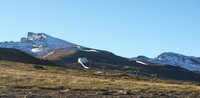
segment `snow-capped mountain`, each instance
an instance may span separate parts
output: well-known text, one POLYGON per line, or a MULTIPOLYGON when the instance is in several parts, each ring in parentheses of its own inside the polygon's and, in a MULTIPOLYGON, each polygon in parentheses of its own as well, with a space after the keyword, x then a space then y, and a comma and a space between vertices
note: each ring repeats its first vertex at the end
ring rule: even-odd
POLYGON ((37 56, 45 53, 51 50, 59 48, 66 48, 64 49, 68 48, 76 50, 79 50, 79 48, 77 48, 77 45, 60 39, 56 38, 55 38, 44 33, 36 33, 28 32, 28 33, 27 37, 23 37, 20 42, 12 42, 14 41, 9 42, 5 41, 7 42, 1 42, 0 45, 1 48, 11 48, 18 49, 34 56, 37 56))
POLYGON ((200 59, 199 57, 187 56, 171 52, 166 52, 161 54, 155 58, 149 58, 144 56, 140 56, 133 58, 132 59, 143 62, 147 62, 159 64, 165 64, 175 66, 181 67, 189 70, 192 71, 200 72, 200 59))

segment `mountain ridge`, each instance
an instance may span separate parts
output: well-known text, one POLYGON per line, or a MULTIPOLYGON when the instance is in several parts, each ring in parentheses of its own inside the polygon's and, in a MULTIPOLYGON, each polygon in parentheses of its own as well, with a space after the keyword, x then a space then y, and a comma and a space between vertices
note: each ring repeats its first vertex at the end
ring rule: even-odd
MULTIPOLYGON (((62 40, 51 36, 44 33, 38 33, 28 32, 27 37, 22 37, 20 41, 18 42, 12 42, 14 41, 6 42, 8 41, 4 42, 1 42, 0 45, 1 48, 11 48, 18 49, 34 56, 37 56, 45 53, 51 50, 56 48, 67 47, 74 47, 78 46, 78 45, 71 43, 67 41, 62 40)), ((78 48, 75 49, 78 50, 78 48)))
POLYGON ((187 69, 191 71, 194 71, 199 73, 200 71, 200 59, 199 57, 189 56, 184 55, 172 52, 165 52, 161 54, 154 58, 149 58, 145 56, 140 56, 132 58, 132 59, 137 60, 142 62, 146 62, 158 64, 165 64, 169 65, 176 66, 187 69))

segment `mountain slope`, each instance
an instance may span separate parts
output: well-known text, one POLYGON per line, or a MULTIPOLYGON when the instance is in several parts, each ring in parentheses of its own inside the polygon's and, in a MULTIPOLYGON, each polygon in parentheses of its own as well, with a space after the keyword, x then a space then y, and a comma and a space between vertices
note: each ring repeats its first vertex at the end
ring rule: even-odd
POLYGON ((139 56, 135 58, 132 59, 144 62, 147 62, 159 64, 165 64, 169 65, 176 66, 187 69, 192 71, 199 72, 200 72, 200 58, 197 57, 187 56, 175 53, 169 52, 165 52, 167 53, 163 53, 158 56, 155 58, 150 58, 143 56, 139 56))
MULTIPOLYGON (((132 60, 115 55, 112 53, 106 51, 96 50, 96 52, 92 51, 80 51, 82 50, 76 51, 63 51, 58 49, 52 54, 45 58, 61 66, 69 67, 74 68, 84 68, 78 63, 78 59, 81 58, 86 58, 92 61, 91 65, 91 69, 97 69, 104 70, 117 71, 122 72, 128 74, 136 74, 149 77, 154 77, 155 74, 157 78, 168 79, 180 80, 187 81, 199 81, 200 77, 200 75, 182 68, 174 66, 153 64, 149 63, 145 64, 141 64, 140 62, 136 62, 135 60, 132 60)), ((86 64, 86 66, 90 67, 90 64, 86 64)))
POLYGON ((39 59, 32 56, 19 50, 15 49, 1 48, 0 49, 0 60, 3 60, 15 62, 27 63, 36 64, 43 64, 52 65, 56 65, 48 61, 39 59))
MULTIPOLYGON (((58 48, 67 47, 74 47, 78 46, 74 44, 57 38, 52 37, 44 33, 36 33, 28 32, 28 33, 27 37, 23 37, 20 42, 12 42, 14 41, 8 42, 1 42, 0 45, 1 48, 11 48, 18 49, 34 56, 37 56, 47 52, 50 50, 58 48)), ((77 50, 79 49, 77 48, 73 48, 77 50)))

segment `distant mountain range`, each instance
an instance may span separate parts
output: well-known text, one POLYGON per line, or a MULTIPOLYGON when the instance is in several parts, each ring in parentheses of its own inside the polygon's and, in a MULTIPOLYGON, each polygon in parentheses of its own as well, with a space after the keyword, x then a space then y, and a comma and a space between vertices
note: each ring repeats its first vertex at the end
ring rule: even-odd
POLYGON ((167 52, 163 53, 159 55, 155 58, 149 58, 145 56, 140 56, 132 58, 134 60, 136 60, 142 62, 160 64, 165 64, 169 65, 176 66, 187 69, 193 71, 200 73, 200 59, 199 57, 187 56, 171 52, 167 52))
POLYGON ((96 49, 93 49, 82 46, 66 41, 53 37, 44 33, 36 33, 28 32, 27 37, 23 37, 20 42, 0 42, 0 55, 4 55, 0 59, 11 60, 11 61, 15 60, 18 62, 24 62, 29 60, 33 63, 41 62, 49 64, 50 62, 58 66, 76 68, 84 68, 78 62, 78 58, 86 58, 90 60, 92 64, 85 65, 93 69, 108 70, 117 71, 134 74, 142 75, 150 77, 155 76, 158 78, 170 79, 192 81, 196 81, 200 80, 200 75, 193 72, 194 71, 198 71, 199 58, 193 57, 184 56, 179 54, 171 53, 164 53, 154 59, 151 59, 144 56, 139 56, 135 58, 131 59, 126 58, 118 56, 110 52, 96 49), (30 58, 27 60, 24 58, 30 58), (34 56, 35 57, 31 57, 31 55, 34 56), (27 55, 24 54, 27 53, 27 55))

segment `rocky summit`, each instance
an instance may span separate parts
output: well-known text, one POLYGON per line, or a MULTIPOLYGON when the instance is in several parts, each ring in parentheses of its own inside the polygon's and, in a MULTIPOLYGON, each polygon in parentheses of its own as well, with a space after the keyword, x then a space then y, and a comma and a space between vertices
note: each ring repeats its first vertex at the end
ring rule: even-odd
MULTIPOLYGON (((1 48, 11 48, 18 49, 34 56, 38 56, 45 53, 49 51, 57 48, 70 47, 75 47, 78 45, 69 42, 67 41, 62 40, 51 36, 44 33, 36 33, 28 32, 28 33, 27 37, 22 37, 20 42, 12 42, 14 41, 6 42, 8 41, 4 42, 1 42, 0 45, 1 48)), ((77 47, 76 49, 78 49, 77 47)))

